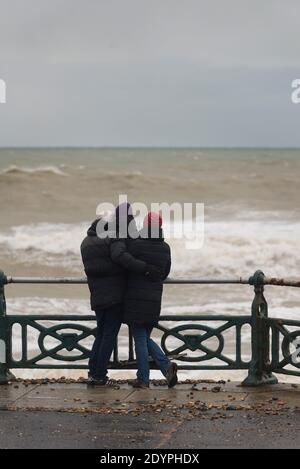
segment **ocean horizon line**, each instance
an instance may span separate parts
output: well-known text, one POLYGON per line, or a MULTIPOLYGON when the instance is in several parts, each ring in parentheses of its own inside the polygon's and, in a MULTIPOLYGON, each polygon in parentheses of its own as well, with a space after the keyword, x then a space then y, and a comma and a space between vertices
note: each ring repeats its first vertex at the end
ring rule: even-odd
POLYGON ((148 145, 142 146, 135 145, 129 146, 69 146, 64 146, 0 146, 0 150, 43 150, 47 149, 54 150, 84 150, 88 149, 95 150, 141 150, 179 150, 183 149, 194 150, 300 150, 300 145, 299 147, 289 146, 146 146, 148 145))

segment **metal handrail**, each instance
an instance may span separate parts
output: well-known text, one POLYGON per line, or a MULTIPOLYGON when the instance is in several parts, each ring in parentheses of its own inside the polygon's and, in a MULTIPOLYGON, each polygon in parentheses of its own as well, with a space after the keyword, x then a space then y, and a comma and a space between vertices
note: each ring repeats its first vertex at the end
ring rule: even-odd
MULTIPOLYGON (((7 277, 7 285, 12 283, 17 284, 87 284, 87 277, 7 277)), ((249 284, 249 279, 238 277, 239 278, 219 279, 195 279, 169 278, 164 281, 165 284, 249 284)))
MULTIPOLYGON (((6 284, 87 284, 87 277, 18 277, 10 276, 6 278, 6 284)), ((213 278, 186 279, 182 278, 169 278, 164 281, 165 284, 205 284, 203 285, 212 284, 236 284, 253 285, 254 283, 253 277, 248 278, 238 277, 236 278, 223 278, 219 279, 213 278)), ((283 286, 296 287, 300 287, 300 279, 296 279, 292 278, 288 279, 275 277, 264 277, 263 282, 264 285, 283 286)))

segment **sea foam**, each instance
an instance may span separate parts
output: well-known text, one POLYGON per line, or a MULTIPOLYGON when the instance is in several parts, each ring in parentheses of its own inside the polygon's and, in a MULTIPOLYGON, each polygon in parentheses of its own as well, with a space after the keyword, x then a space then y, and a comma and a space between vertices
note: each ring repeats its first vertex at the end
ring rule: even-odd
MULTIPOLYGON (((185 239, 174 239, 166 240, 171 244, 172 254, 172 268, 171 275, 175 276, 196 277, 217 277, 246 276, 251 274, 258 268, 264 269, 266 275, 279 276, 298 276, 300 260, 300 223, 296 221, 265 217, 261 222, 253 219, 232 219, 231 221, 209 220, 205 222, 203 248, 194 250, 185 249, 185 239)), ((32 263, 54 265, 58 262, 67 266, 80 267, 80 244, 86 234, 90 222, 84 222, 76 224, 62 224, 42 223, 16 226, 0 234, 0 245, 3 250, 9 250, 12 254, 21 252, 32 263)))

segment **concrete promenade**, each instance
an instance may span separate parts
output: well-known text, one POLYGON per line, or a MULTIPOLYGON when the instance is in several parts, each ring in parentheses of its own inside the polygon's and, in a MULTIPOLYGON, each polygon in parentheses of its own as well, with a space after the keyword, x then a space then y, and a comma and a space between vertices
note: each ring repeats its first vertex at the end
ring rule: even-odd
POLYGON ((226 382, 183 382, 173 389, 168 389, 161 381, 153 382, 149 390, 136 390, 126 382, 119 382, 117 389, 88 387, 84 381, 78 382, 62 379, 57 381, 47 380, 37 380, 19 381, 6 385, 0 386, 0 448, 193 448, 243 448, 285 447, 296 448, 300 446, 300 384, 282 384, 257 388, 241 387, 236 383, 226 382))

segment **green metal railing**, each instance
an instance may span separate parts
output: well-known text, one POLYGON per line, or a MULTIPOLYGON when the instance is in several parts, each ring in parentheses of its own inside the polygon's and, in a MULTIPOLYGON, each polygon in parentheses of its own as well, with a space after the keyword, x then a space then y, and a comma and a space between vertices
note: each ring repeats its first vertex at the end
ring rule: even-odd
MULTIPOLYGON (((179 369, 190 370, 248 370, 248 375, 242 384, 254 386, 277 383, 277 379, 272 373, 279 373, 300 376, 300 365, 292 360, 291 346, 300 335, 300 321, 268 318, 268 305, 264 295, 264 285, 300 287, 300 281, 265 277, 262 271, 256 271, 254 275, 247 279, 240 278, 232 279, 167 279, 165 284, 236 284, 253 285, 255 294, 249 314, 239 316, 235 315, 163 315, 157 327, 161 334, 161 345, 166 354, 178 361, 179 369), (243 358, 242 349, 242 330, 246 326, 251 328, 251 356, 247 359, 243 358), (232 332, 234 337, 234 353, 229 354, 224 352, 226 340, 223 333, 232 332), (168 344, 170 338, 180 344, 171 350, 168 344), (218 344, 214 347, 208 344, 212 338, 218 344)), ((7 315, 4 289, 6 284, 86 284, 86 278, 39 278, 7 277, 0 270, 0 384, 6 383, 13 378, 11 369, 86 369, 89 355, 89 348, 81 342, 96 335, 95 315, 7 315), (14 340, 13 329, 16 324, 21 328, 21 345, 20 358, 16 359, 13 353, 14 340), (30 356, 28 346, 28 329, 34 330, 37 336, 36 345, 37 352, 30 356), (49 338, 56 341, 57 345, 46 345, 49 338)), ((129 329, 128 338, 128 357, 125 361, 119 359, 118 343, 116 345, 110 367, 116 369, 136 369, 132 336, 129 329)))

